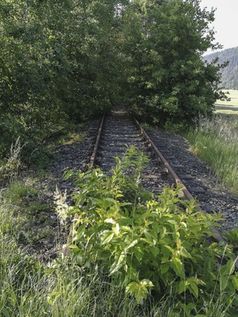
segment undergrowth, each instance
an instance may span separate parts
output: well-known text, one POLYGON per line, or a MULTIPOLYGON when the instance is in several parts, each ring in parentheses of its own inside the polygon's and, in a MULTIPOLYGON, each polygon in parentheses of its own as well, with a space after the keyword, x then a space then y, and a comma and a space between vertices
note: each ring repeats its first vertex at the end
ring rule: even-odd
POLYGON ((235 316, 238 305, 237 301, 238 277, 234 267, 235 260, 231 246, 219 245, 212 240, 212 227, 217 224, 217 217, 200 213, 194 202, 187 203, 177 197, 180 189, 165 189, 163 193, 157 197, 142 188, 140 174, 147 159, 135 149, 130 149, 125 158, 119 161, 109 176, 98 169, 82 173, 68 173, 68 177, 74 177, 77 188, 73 196, 74 204, 69 207, 66 202, 66 195, 57 194, 56 210, 60 213, 61 225, 67 227, 72 223, 67 243, 59 254, 56 260, 43 263, 27 253, 24 247, 19 244, 16 233, 21 225, 21 218, 17 219, 14 209, 8 206, 20 204, 24 207, 26 197, 35 200, 36 194, 31 188, 20 189, 19 184, 14 185, 1 197, 0 218, 0 316, 35 317, 43 316, 62 317, 88 316, 149 317, 178 317, 182 316, 211 317, 235 316))

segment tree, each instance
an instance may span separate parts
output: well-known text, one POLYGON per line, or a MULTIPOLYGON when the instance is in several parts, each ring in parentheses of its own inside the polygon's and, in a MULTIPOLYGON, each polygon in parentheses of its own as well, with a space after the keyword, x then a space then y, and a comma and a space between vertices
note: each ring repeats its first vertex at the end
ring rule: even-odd
POLYGON ((214 32, 208 27, 214 19, 214 11, 209 12, 205 9, 201 9, 199 0, 142 1, 136 0, 131 2, 125 18, 127 27, 125 32, 127 39, 126 47, 131 57, 131 73, 128 79, 133 93, 132 97, 133 109, 147 119, 164 124, 169 121, 176 122, 189 122, 196 121, 200 115, 211 115, 214 108, 214 103, 220 95, 218 88, 220 80, 219 66, 205 64, 201 55, 210 47, 216 48, 219 44, 213 44, 214 38, 214 32))
POLYGON ((120 16, 115 13, 122 4, 116 0, 106 1, 71 0, 57 1, 11 1, 3 0, 0 5, 0 27, 2 35, 0 40, 2 49, 0 53, 0 93, 1 123, 0 127, 2 139, 3 152, 8 148, 10 143, 20 135, 28 145, 39 143, 64 120, 69 119, 77 122, 109 107, 120 94, 119 90, 121 79, 120 73, 121 63, 117 42, 117 32, 120 16))
POLYGON ((116 104, 127 104, 130 109, 145 119, 164 124, 169 121, 176 122, 195 122, 199 115, 208 115, 212 113, 214 102, 219 96, 218 88, 219 80, 219 66, 214 64, 205 64, 201 56, 210 46, 215 47, 213 31, 208 28, 214 17, 214 12, 200 9, 199 0, 78 0, 44 1, 2 0, 0 4, 0 29, 1 33, 0 70, 0 125, 2 152, 20 135, 30 148, 44 139, 48 135, 69 120, 77 122, 108 109, 116 104))

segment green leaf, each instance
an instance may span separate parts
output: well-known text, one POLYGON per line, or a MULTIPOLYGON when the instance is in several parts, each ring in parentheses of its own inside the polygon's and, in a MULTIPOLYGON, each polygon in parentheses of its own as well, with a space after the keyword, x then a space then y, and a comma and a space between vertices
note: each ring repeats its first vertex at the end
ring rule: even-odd
POLYGON ((132 282, 126 286, 126 293, 130 294, 130 295, 134 296, 138 304, 142 304, 144 299, 148 296, 149 290, 154 287, 153 283, 149 280, 145 279, 139 282, 132 282))
POLYGON ((233 288, 234 286, 235 290, 238 290, 238 275, 234 275, 236 276, 232 276, 231 281, 232 279, 233 288))
POLYGON ((180 251, 180 255, 183 257, 192 259, 192 257, 190 253, 183 247, 181 247, 180 251))
POLYGON ((137 239, 133 241, 126 247, 125 251, 127 251, 132 248, 136 245, 138 244, 139 240, 137 239))
POLYGON ((196 298, 198 298, 198 292, 199 292, 197 284, 193 282, 191 282, 190 284, 189 282, 188 289, 196 298))
POLYGON ((229 283, 230 276, 232 275, 235 269, 235 262, 234 260, 230 260, 226 263, 227 264, 223 266, 220 271, 220 290, 223 291, 226 289, 229 283))
POLYGON ((171 261, 171 266, 174 271, 179 277, 184 278, 185 274, 184 273, 184 266, 181 260, 177 257, 173 257, 171 261))
POLYGON ((124 260, 126 260, 126 256, 125 252, 122 252, 118 258, 117 261, 115 261, 112 265, 110 269, 110 275, 112 275, 120 270, 120 269, 124 264, 125 266, 126 261, 124 260))
POLYGON ((185 280, 183 280, 179 282, 178 289, 178 294, 180 294, 186 291, 187 289, 187 284, 185 280))
POLYGON ((111 218, 108 218, 104 220, 105 223, 114 224, 116 224, 116 221, 115 220, 111 218))
POLYGON ((114 237, 114 233, 110 231, 108 232, 103 234, 102 239, 101 238, 102 245, 105 245, 109 243, 114 237))
POLYGON ((120 232, 120 227, 118 223, 117 223, 113 226, 112 230, 116 236, 118 236, 120 232))

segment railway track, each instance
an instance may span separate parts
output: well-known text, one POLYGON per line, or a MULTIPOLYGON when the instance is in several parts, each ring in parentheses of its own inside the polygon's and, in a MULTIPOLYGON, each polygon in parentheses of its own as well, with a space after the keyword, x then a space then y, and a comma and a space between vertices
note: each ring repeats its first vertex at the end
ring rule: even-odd
POLYGON ((161 192, 165 186, 169 186, 173 184, 173 180, 167 172, 162 164, 158 162, 158 158, 150 150, 141 132, 133 121, 125 114, 119 114, 115 113, 110 115, 105 116, 101 123, 95 149, 91 163, 91 166, 96 165, 105 171, 110 171, 115 164, 115 157, 122 157, 126 152, 129 147, 134 146, 146 154, 151 159, 143 172, 142 177, 142 185, 149 190, 157 194, 161 192))
POLYGON ((90 167, 98 166, 105 171, 109 171, 115 164, 115 157, 122 157, 130 146, 134 146, 148 156, 150 160, 142 175, 142 183, 145 188, 156 194, 161 192, 165 186, 171 186, 175 184, 180 184, 185 198, 190 200, 194 198, 192 196, 168 162, 163 156, 145 131, 137 121, 130 118, 126 112, 115 112, 117 111, 103 117, 100 124, 93 152, 90 161, 90 167))
MULTIPOLYGON (((128 148, 133 145, 145 153, 151 159, 142 176, 142 183, 146 189, 150 190, 156 194, 161 192, 165 186, 180 185, 183 193, 184 199, 189 200, 195 199, 185 184, 177 174, 171 164, 167 160, 159 149, 157 144, 136 120, 130 118, 126 112, 113 112, 109 115, 105 115, 102 119, 99 127, 95 145, 90 161, 90 167, 98 166, 105 171, 109 171, 115 164, 115 156, 122 157, 128 148)), ((224 240, 219 231, 214 228, 213 233, 214 238, 219 242, 224 241, 224 240)), ((238 267, 238 263, 236 263, 237 269, 238 267)))

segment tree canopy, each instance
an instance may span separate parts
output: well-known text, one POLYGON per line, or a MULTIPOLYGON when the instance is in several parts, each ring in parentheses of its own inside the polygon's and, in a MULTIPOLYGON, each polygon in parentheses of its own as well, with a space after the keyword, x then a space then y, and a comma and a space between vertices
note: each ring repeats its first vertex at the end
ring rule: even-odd
POLYGON ((209 24, 214 20, 214 13, 200 8, 200 0, 67 0, 54 1, 50 0, 2 0, 0 4, 0 42, 1 46, 0 57, 0 126, 2 151, 20 134, 30 143, 39 142, 61 123, 70 120, 77 122, 119 104, 127 105, 130 110, 145 119, 163 124, 170 122, 192 122, 200 115, 211 114, 215 100, 219 97, 219 66, 212 64, 205 64, 201 55, 210 47, 217 47, 214 43, 214 33, 209 24))

